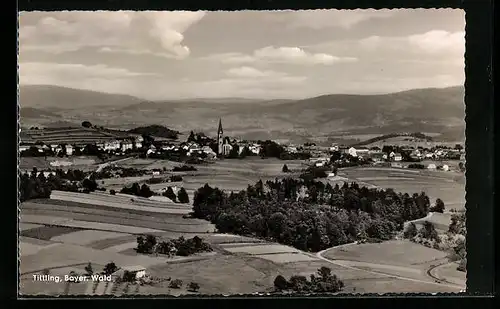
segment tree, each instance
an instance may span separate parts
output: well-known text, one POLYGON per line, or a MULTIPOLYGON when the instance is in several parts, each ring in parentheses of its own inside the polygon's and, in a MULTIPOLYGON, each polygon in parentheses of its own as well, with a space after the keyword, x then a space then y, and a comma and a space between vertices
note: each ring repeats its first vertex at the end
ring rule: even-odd
POLYGON ((442 213, 444 212, 445 206, 444 202, 441 199, 437 198, 436 201, 435 205, 432 210, 433 212, 437 212, 442 213))
POLYGON ((95 180, 90 180, 92 179, 85 178, 82 183, 83 188, 91 192, 95 191, 97 189, 98 185, 95 180))
POLYGON ((282 168, 282 172, 284 173, 288 173, 289 171, 289 169, 285 163, 282 168))
POLYGON ((114 262, 109 262, 111 263, 107 263, 104 268, 103 271, 105 275, 110 275, 117 271, 118 269, 118 268, 114 262))
POLYGON ((87 266, 86 265, 85 270, 89 276, 93 274, 93 269, 91 263, 89 262, 87 266))
POLYGON ((123 281, 128 282, 134 282, 136 280, 136 276, 135 273, 131 272, 126 270, 123 275, 123 281))
POLYGON ((176 202, 177 197, 176 196, 172 188, 170 187, 168 187, 166 191, 163 193, 163 197, 164 196, 170 199, 174 202, 176 202))
POLYGON ((188 291, 195 292, 197 292, 198 291, 200 287, 198 283, 194 282, 190 282, 188 286, 188 291))
POLYGON ((116 191, 113 189, 110 190, 110 195, 116 195, 116 191))
POLYGON ((185 204, 189 203, 189 197, 185 189, 182 186, 179 191, 177 197, 180 203, 184 203, 185 204))
POLYGON ((233 159, 234 158, 238 158, 239 156, 239 146, 237 145, 232 145, 232 147, 229 153, 226 157, 227 158, 233 159))
POLYGON ((192 142, 196 142, 196 138, 194 133, 195 132, 191 131, 189 136, 188 137, 187 141, 188 143, 192 142))
POLYGON ((275 278, 274 282, 274 286, 277 291, 282 291, 287 289, 288 287, 288 281, 281 275, 279 275, 275 278))
POLYGON ((404 236, 406 239, 410 239, 414 237, 418 234, 418 230, 416 226, 412 221, 407 227, 405 231, 404 232, 404 236))
POLYGON ((88 121, 83 121, 81 125, 83 126, 81 127, 90 128, 92 127, 92 124, 88 121))

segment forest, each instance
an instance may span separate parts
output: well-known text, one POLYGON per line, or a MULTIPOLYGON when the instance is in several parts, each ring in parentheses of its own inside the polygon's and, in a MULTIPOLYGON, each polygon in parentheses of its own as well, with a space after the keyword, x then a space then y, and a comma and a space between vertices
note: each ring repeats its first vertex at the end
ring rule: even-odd
POLYGON ((430 199, 424 192, 411 195, 407 194, 397 193, 390 189, 384 190, 361 187, 356 183, 331 186, 315 180, 286 178, 265 182, 259 181, 254 185, 249 185, 245 191, 227 193, 217 188, 213 188, 206 184, 195 192, 193 203, 193 216, 211 221, 220 232, 251 236, 292 246, 301 250, 316 252, 334 246, 359 240, 378 241, 391 239, 395 233, 402 230, 404 222, 426 216, 430 208, 430 199))

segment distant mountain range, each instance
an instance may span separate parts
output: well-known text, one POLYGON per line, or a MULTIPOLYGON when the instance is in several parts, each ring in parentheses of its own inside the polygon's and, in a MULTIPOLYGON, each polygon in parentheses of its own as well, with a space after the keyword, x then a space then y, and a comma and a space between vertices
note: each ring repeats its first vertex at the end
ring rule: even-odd
POLYGON ((328 142, 340 136, 355 138, 365 135, 404 132, 425 132, 440 136, 444 140, 463 140, 465 125, 464 87, 418 89, 382 95, 350 95, 338 94, 326 95, 300 100, 260 100, 240 98, 202 99, 189 99, 162 101, 147 101, 132 96, 111 94, 52 86, 20 86, 21 124, 28 126, 50 126, 55 122, 61 122, 79 124, 86 119, 96 125, 126 129, 141 125, 160 124, 181 132, 193 130, 214 134, 217 128, 218 118, 222 118, 225 133, 237 137, 251 139, 275 139, 280 140, 328 142))

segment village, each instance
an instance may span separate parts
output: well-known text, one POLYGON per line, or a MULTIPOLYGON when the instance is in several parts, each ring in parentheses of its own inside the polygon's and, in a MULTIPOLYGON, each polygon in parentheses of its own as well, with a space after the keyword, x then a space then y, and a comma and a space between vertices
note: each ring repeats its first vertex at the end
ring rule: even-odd
MULTIPOLYGON (((22 131, 19 149, 21 157, 69 157, 90 155, 96 156, 106 162, 132 156, 179 161, 183 161, 189 164, 197 164, 208 163, 223 159, 233 159, 253 156, 274 157, 284 160, 291 159, 305 159, 306 164, 319 168, 324 168, 363 165, 381 166, 399 168, 413 168, 448 171, 450 167, 447 161, 461 161, 456 165, 462 172, 465 167, 465 151, 463 145, 457 144, 453 147, 436 144, 427 146, 405 137, 406 145, 391 145, 389 140, 384 144, 368 146, 353 146, 335 143, 328 146, 318 146, 314 143, 296 144, 282 144, 272 141, 254 141, 240 140, 224 135, 221 119, 219 122, 217 138, 211 138, 202 133, 191 132, 186 141, 125 133, 118 131, 111 133, 92 128, 83 128, 35 129, 22 131), (271 150, 262 149, 270 145, 271 150)), ((50 164, 55 167, 65 166, 64 161, 55 161, 50 164)), ((46 171, 38 170, 48 175, 51 168, 46 171)))

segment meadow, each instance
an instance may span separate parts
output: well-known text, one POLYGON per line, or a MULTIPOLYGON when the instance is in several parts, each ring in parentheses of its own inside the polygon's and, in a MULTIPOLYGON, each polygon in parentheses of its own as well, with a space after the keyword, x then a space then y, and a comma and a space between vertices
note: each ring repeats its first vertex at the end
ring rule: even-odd
POLYGON ((465 209, 465 182, 463 181, 464 175, 453 172, 417 170, 394 168, 357 167, 342 169, 339 171, 339 175, 347 178, 351 181, 359 182, 363 184, 367 184, 386 189, 391 188, 398 192, 408 193, 410 194, 424 192, 430 197, 432 203, 438 198, 444 201, 446 210, 454 209, 459 210, 465 209))

